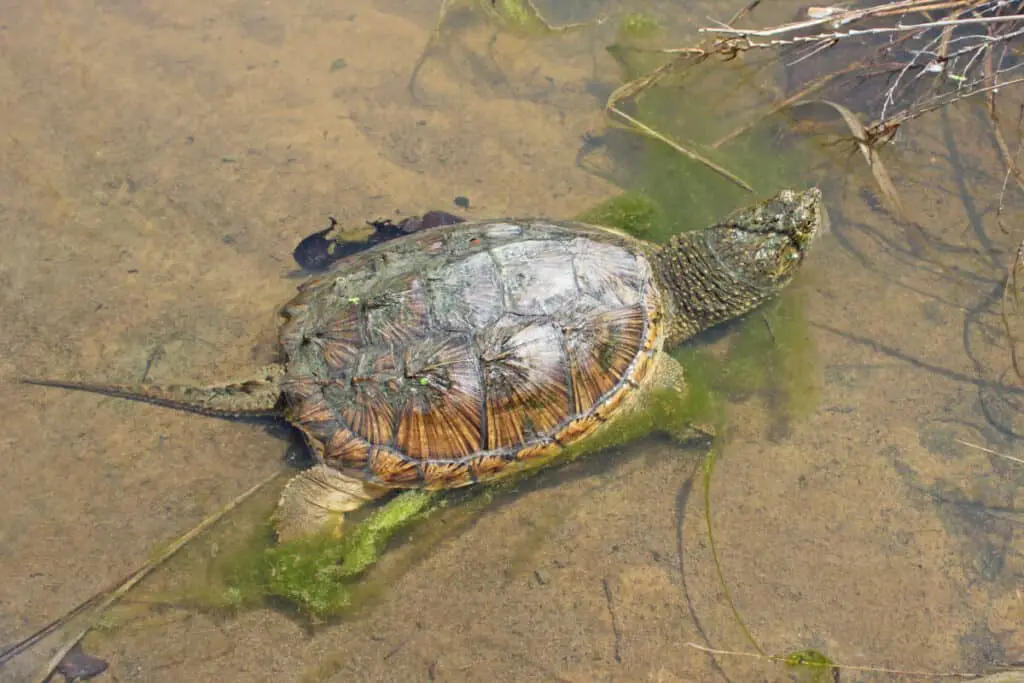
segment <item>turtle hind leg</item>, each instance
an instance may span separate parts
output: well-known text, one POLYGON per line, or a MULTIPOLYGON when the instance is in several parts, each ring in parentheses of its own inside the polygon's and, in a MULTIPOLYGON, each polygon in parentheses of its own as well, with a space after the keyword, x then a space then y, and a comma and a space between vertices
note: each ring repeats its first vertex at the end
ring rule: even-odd
POLYGON ((294 476, 284 488, 273 517, 273 522, 278 540, 282 542, 324 533, 340 536, 345 513, 353 511, 371 501, 386 495, 390 489, 372 484, 345 474, 324 464, 318 464, 294 476))
POLYGON ((146 384, 126 385, 85 382, 40 378, 19 378, 20 383, 89 392, 148 403, 179 410, 217 417, 239 418, 250 417, 279 417, 282 413, 280 380, 284 373, 284 366, 275 364, 263 368, 261 372, 252 378, 244 381, 204 387, 188 385, 150 385, 146 384))

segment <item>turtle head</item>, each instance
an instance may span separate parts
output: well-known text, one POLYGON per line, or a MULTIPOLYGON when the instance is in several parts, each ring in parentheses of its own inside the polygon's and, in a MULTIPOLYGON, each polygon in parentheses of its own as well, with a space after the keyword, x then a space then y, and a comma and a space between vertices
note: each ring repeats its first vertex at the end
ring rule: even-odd
POLYGON ((667 344, 674 345, 712 326, 747 313, 774 296, 794 278, 813 240, 827 226, 827 217, 819 188, 804 191, 784 190, 771 198, 737 211, 706 229, 677 235, 655 255, 655 268, 669 296, 670 319, 667 344))
POLYGON ((773 197, 750 207, 740 209, 704 231, 702 235, 708 250, 720 267, 737 281, 750 288, 770 295, 790 282, 798 270, 814 238, 825 229, 827 217, 822 201, 821 191, 816 187, 804 191, 784 190, 773 197))

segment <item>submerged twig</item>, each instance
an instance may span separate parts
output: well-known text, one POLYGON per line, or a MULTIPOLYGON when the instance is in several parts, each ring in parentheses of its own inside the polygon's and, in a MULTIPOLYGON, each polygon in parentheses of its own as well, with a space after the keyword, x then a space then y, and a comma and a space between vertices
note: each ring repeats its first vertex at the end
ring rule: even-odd
MULTIPOLYGON (((785 40, 774 41, 770 43, 750 44, 755 47, 776 47, 780 45, 807 42, 837 41, 843 39, 857 36, 913 32, 931 28, 966 25, 1000 23, 1024 19, 1024 15, 1010 15, 1012 16, 982 17, 929 22, 907 25, 900 24, 893 27, 882 27, 858 30, 854 29, 843 32, 838 31, 810 36, 794 36, 785 40)), ((774 36, 794 29, 781 27, 767 30, 757 30, 726 28, 702 28, 697 30, 702 33, 713 33, 725 35, 749 37, 749 36, 764 37, 774 36)), ((815 25, 808 23, 804 26, 815 25)))
POLYGON ((797 104, 806 97, 821 89, 837 78, 858 68, 861 65, 854 65, 839 72, 826 74, 773 106, 767 111, 712 143, 711 148, 717 148, 751 129, 761 121, 797 104))
POLYGON ((62 626, 78 615, 99 602, 103 595, 102 593, 90 597, 58 618, 50 622, 26 638, 5 648, 0 654, 0 668, 15 657, 31 648, 43 639, 57 631, 62 626))
POLYGON ((1018 338, 1013 332, 1007 308, 1007 300, 1011 298, 1016 311, 1021 311, 1020 290, 1018 283, 1018 275, 1024 267, 1024 241, 1022 241, 1017 250, 1012 264, 1009 271, 1000 304, 1000 310, 1001 320, 1007 337, 1013 369, 1019 379, 1024 379, 1024 375, 1017 352, 1018 338))
POLYGON ((704 56, 703 50, 692 50, 680 51, 675 58, 645 76, 626 83, 615 90, 609 97, 605 105, 606 111, 620 118, 627 123, 630 129, 657 140, 724 177, 748 192, 754 192, 752 186, 734 173, 700 154, 677 143, 624 111, 618 106, 622 101, 636 97, 678 67, 686 57, 695 55, 699 58, 704 56))
MULTIPOLYGON (((728 23, 698 29, 707 39, 698 46, 656 49, 630 48, 642 52, 659 52, 673 57, 657 69, 618 88, 606 104, 607 112, 646 136, 656 139, 747 189, 749 184, 692 149, 622 111, 619 102, 639 95, 670 73, 717 58, 728 62, 751 50, 777 51, 789 70, 800 63, 809 63, 840 45, 857 51, 838 60, 839 65, 802 82, 795 80, 792 90, 712 142, 707 149, 715 150, 739 137, 770 116, 814 101, 830 107, 840 115, 868 166, 887 207, 900 222, 915 253, 935 255, 923 228, 909 219, 890 176, 877 153, 909 121, 977 95, 986 95, 994 124, 996 93, 1024 82, 1024 77, 1009 77, 1024 68, 1024 61, 1010 46, 1024 38, 1024 0, 898 0, 860 8, 809 7, 801 19, 773 27, 749 28, 732 26, 737 17, 750 15, 757 2, 750 4, 728 23), (862 90, 871 78, 882 86, 877 90, 862 90)), ((1024 177, 997 127, 996 139, 1009 172, 1024 190, 1024 177)))
MULTIPOLYGON (((895 669, 878 667, 838 664, 830 661, 826 666, 834 669, 880 673, 927 678, 931 678, 990 679, 995 683, 996 676, 990 677, 986 674, 959 672, 931 672, 895 669)), ((761 653, 736 651, 711 648, 692 642, 686 642, 686 646, 711 654, 763 659, 780 664, 794 664, 791 656, 768 655, 761 653)), ((816 665, 806 661, 797 663, 807 666, 816 665)))
POLYGON ((997 457, 1001 458, 1020 464, 1024 465, 1024 460, 1016 457, 1007 455, 979 445, 964 441, 960 439, 956 439, 957 442, 961 444, 981 451, 997 457))
MULTIPOLYGON (((203 520, 196 526, 169 545, 157 556, 134 572, 114 587, 98 594, 84 604, 88 605, 95 604, 92 614, 87 619, 54 654, 47 664, 38 671, 32 679, 33 683, 46 683, 53 675, 57 667, 66 655, 91 631, 100 615, 115 603, 147 576, 163 564, 189 543, 265 486, 282 475, 276 472, 237 497, 229 503, 203 520)), ((65 623, 82 610, 80 606, 57 621, 65 623)))
POLYGON ((1015 153, 1011 155, 999 124, 999 118, 995 110, 994 101, 990 105, 989 115, 993 126, 994 135, 1006 168, 1006 170, 1000 191, 998 207, 996 216, 1001 228, 1006 232, 1005 228, 1002 224, 1002 217, 1004 209, 1004 200, 1009 180, 1012 176, 1016 180, 1019 187, 1024 191, 1024 176, 1019 167, 1019 158, 1024 145, 1024 104, 1019 108, 1017 126, 1018 145, 1015 153))
POLYGON ((922 230, 908 219, 903 204, 887 170, 880 158, 877 150, 871 143, 870 135, 856 115, 847 108, 835 102, 827 100, 818 100, 806 103, 819 102, 833 108, 841 117, 847 125, 881 192, 884 200, 890 210, 903 226, 908 241, 914 249, 920 252, 931 248, 922 230))
POLYGON ((736 620, 747 639, 762 656, 768 656, 748 628, 734 603, 731 592, 725 580, 712 528, 710 486, 712 474, 716 460, 716 451, 714 445, 705 458, 703 470, 704 504, 704 514, 709 546, 716 571, 726 601, 736 620))

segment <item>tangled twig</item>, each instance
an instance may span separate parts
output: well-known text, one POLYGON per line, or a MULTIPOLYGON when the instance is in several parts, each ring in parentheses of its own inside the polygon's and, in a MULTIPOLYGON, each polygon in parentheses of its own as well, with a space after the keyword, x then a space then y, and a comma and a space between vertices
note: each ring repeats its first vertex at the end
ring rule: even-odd
MULTIPOLYGON (((740 17, 750 21, 756 2, 728 22, 698 29, 707 39, 699 46, 637 51, 666 54, 672 58, 656 70, 617 89, 606 104, 607 112, 644 135, 658 139, 749 190, 733 173, 711 163, 692 142, 684 146, 623 112, 621 102, 636 97, 665 77, 715 58, 728 62, 750 51, 773 51, 786 66, 788 92, 775 96, 774 101, 707 146, 712 151, 744 134, 767 117, 811 103, 823 103, 839 114, 876 180, 887 207, 902 224, 915 253, 931 252, 923 231, 906 216, 891 179, 876 151, 894 138, 905 123, 965 99, 985 94, 995 124, 995 94, 1024 82, 1024 59, 1016 55, 1024 29, 1024 0, 899 0, 862 7, 809 7, 794 21, 774 27, 750 28, 734 26, 740 17)), ((1011 174, 1024 190, 1024 174, 1008 162, 1011 174)), ((997 129, 996 135, 1005 161, 1009 159, 1009 151, 997 129)))
POLYGON ((875 50, 847 71, 858 77, 887 78, 889 82, 868 131, 885 131, 922 114, 982 92, 991 92, 1019 83, 1021 79, 1009 77, 1024 65, 1011 50, 1011 44, 1024 35, 1024 3, 1004 0, 962 0, 951 2, 934 2, 927 0, 904 0, 855 9, 820 7, 807 9, 808 19, 762 29, 719 26, 702 28, 698 31, 714 38, 707 52, 721 54, 770 49, 779 52, 791 65, 807 60, 836 45, 854 45, 875 50), (924 86, 925 97, 914 96, 924 86))

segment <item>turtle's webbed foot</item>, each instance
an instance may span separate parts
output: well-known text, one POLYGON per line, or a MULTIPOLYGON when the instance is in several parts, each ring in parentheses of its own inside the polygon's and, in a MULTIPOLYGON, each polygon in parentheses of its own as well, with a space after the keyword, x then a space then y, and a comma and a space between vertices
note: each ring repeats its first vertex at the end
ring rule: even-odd
POLYGON ((345 513, 355 510, 370 501, 385 495, 389 490, 344 474, 324 464, 318 464, 303 471, 290 480, 283 491, 273 520, 278 540, 286 541, 327 532, 340 536, 345 513))

